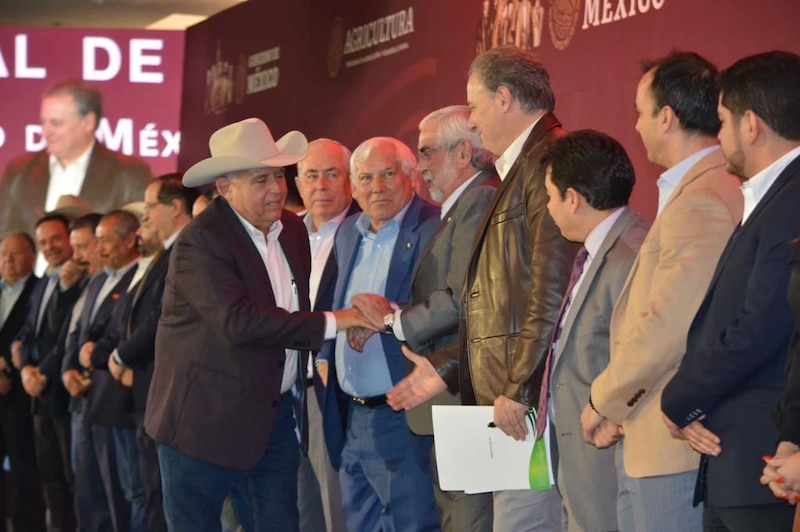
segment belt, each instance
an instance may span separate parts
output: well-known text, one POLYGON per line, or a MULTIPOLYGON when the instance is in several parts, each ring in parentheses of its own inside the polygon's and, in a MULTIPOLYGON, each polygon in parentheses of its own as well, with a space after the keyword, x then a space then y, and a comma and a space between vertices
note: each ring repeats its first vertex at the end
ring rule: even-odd
POLYGON ((369 408, 376 408, 382 406, 386 404, 386 395, 382 393, 382 395, 370 397, 356 397, 350 396, 350 398, 355 404, 369 408))
POLYGON ((306 383, 306 387, 312 387, 314 384, 313 378, 306 378, 305 383, 306 383))

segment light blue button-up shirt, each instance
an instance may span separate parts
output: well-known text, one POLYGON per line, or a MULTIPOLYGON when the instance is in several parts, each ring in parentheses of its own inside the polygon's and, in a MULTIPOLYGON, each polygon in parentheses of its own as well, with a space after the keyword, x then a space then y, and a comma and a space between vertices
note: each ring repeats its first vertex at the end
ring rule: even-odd
MULTIPOLYGON (((356 227, 361 236, 361 241, 358 249, 345 294, 344 307, 350 307, 353 295, 364 293, 385 294, 387 278, 401 223, 409 207, 410 201, 398 214, 375 233, 370 231, 370 220, 363 212, 356 222, 356 227)), ((341 389, 347 394, 359 397, 371 397, 384 394, 393 386, 380 334, 375 334, 366 341, 363 353, 356 352, 346 342, 346 331, 341 331, 337 334, 335 356, 336 370, 341 389)))

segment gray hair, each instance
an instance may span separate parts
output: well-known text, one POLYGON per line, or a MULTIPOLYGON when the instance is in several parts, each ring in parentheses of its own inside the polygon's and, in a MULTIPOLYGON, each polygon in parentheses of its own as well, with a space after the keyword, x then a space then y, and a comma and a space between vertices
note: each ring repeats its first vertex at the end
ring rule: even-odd
MULTIPOLYGON (((339 142, 328 138, 318 138, 308 143, 309 151, 312 146, 319 144, 331 144, 335 146, 340 150, 343 167, 349 171, 349 163, 352 153, 346 146, 339 142)), ((297 163, 298 176, 302 173, 305 162, 305 158, 297 163)))
POLYGON ((391 137, 374 137, 364 141, 354 150, 350 159, 350 177, 353 182, 356 178, 356 168, 359 163, 368 158, 373 149, 383 147, 388 145, 394 148, 395 161, 399 164, 402 171, 413 180, 416 179, 417 169, 417 160, 410 148, 398 139, 391 137))
POLYGON ((521 106, 523 111, 530 112, 541 110, 549 112, 553 111, 555 103, 555 98, 551 88, 548 73, 532 52, 515 46, 503 46, 484 52, 475 58, 469 68, 469 75, 476 73, 484 87, 494 93, 501 85, 507 87, 513 97, 521 106))
POLYGON ((120 238, 124 239, 136 233, 140 225, 138 218, 133 214, 127 211, 121 210, 113 210, 102 217, 100 221, 111 220, 114 222, 113 230, 120 238))
POLYGON ((419 125, 420 129, 433 120, 439 120, 435 135, 437 144, 452 146, 463 140, 470 143, 473 149, 471 163, 476 170, 485 170, 492 167, 496 158, 493 154, 483 148, 479 134, 469 126, 469 119, 470 111, 468 106, 460 105, 452 105, 434 111, 423 118, 419 125))

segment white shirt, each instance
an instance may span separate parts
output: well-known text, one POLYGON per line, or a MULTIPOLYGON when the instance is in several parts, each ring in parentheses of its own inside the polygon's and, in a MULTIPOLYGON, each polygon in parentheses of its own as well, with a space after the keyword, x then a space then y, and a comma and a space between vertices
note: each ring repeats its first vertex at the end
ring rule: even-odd
POLYGON ((689 170, 700 160, 708 154, 721 148, 718 144, 703 149, 686 158, 672 167, 663 172, 657 182, 659 191, 657 216, 660 215, 670 198, 674 190, 689 170))
MULTIPOLYGON (((271 225, 267 235, 254 226, 234 210, 235 214, 242 224, 258 251, 266 268, 277 306, 291 312, 299 311, 299 298, 293 274, 278 239, 283 228, 283 223, 279 220, 271 225)), ((286 357, 281 387, 281 393, 285 393, 291 389, 297 379, 298 363, 298 351, 291 349, 285 349, 286 357)), ((336 335, 336 323, 332 313, 326 313, 326 324, 325 339, 333 339, 336 335), (334 331, 329 335, 331 325, 334 331)))
POLYGON ((12 285, 10 285, 4 280, 0 280, 0 329, 4 326, 7 319, 19 298, 30 275, 29 274, 12 285))
POLYGON ((66 166, 62 166, 57 157, 51 154, 49 157, 49 167, 50 179, 47 192, 45 204, 45 211, 49 212, 55 209, 58 199, 63 195, 72 195, 79 196, 84 182, 91 152, 95 142, 93 140, 85 152, 79 156, 76 160, 66 166))
POLYGON ((328 259, 333 248, 335 234, 340 224, 346 217, 350 204, 332 219, 324 223, 315 232, 313 229, 313 221, 310 215, 306 214, 303 218, 305 224, 308 232, 312 263, 311 267, 310 284, 310 303, 313 308, 317 298, 321 277, 328 259))
MULTIPOLYGON (((317 299, 322 274, 334 245, 335 235, 339 225, 346 217, 350 207, 350 203, 338 215, 321 225, 315 233, 313 229, 313 221, 307 212, 303 218, 309 236, 309 240, 312 264, 311 263, 310 285, 309 295, 311 308, 313 309, 317 299)), ((309 357, 306 375, 307 379, 313 378, 313 358, 309 357)))
POLYGON ((532 123, 511 143, 503 153, 495 162, 495 167, 501 180, 504 180, 513 165, 519 156, 526 141, 532 130, 541 118, 539 118, 532 123))
POLYGON ((444 220, 446 216, 458 199, 466 189, 477 177, 480 173, 480 170, 466 180, 441 204, 440 219, 444 220))
POLYGON ((745 182, 741 187, 744 198, 744 207, 741 225, 744 225, 745 222, 769 189, 774 183, 778 177, 792 161, 800 155, 800 146, 798 146, 788 152, 745 182))

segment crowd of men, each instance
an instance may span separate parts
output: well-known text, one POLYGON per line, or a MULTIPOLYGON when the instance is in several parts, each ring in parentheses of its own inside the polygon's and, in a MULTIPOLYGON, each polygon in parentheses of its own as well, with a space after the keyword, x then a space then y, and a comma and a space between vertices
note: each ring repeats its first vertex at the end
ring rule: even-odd
POLYGON ((658 180, 658 211, 652 224, 628 205, 635 182, 633 167, 621 143, 597 130, 566 132, 554 114, 555 99, 545 67, 523 48, 499 47, 476 56, 465 85, 468 104, 435 109, 420 122, 416 153, 396 137, 370 137, 351 151, 339 142, 291 131, 276 141, 265 122, 255 117, 225 126, 210 136, 210 156, 183 173, 152 179, 144 163, 109 151, 94 139, 103 104, 97 88, 75 81, 57 83, 44 94, 41 111, 46 150, 11 161, 0 183, 0 451, 8 459, 0 484, 0 529, 8 518, 15 531, 73 530, 420 531, 735 531, 790 530, 800 492, 800 390, 784 387, 786 361, 800 354, 787 289, 797 287, 800 181, 800 55, 774 51, 741 59, 722 72, 697 53, 679 52, 645 63, 635 92, 636 126, 650 161, 665 168, 658 180), (491 405, 494 425, 511 439, 547 439, 554 481, 549 488, 472 493, 444 491, 439 486, 432 416, 433 405, 491 405), (297 215, 286 207, 291 184, 303 202, 297 215), (41 279, 33 272, 38 252, 46 264, 41 279), (293 184, 286 171, 296 164, 293 184))

